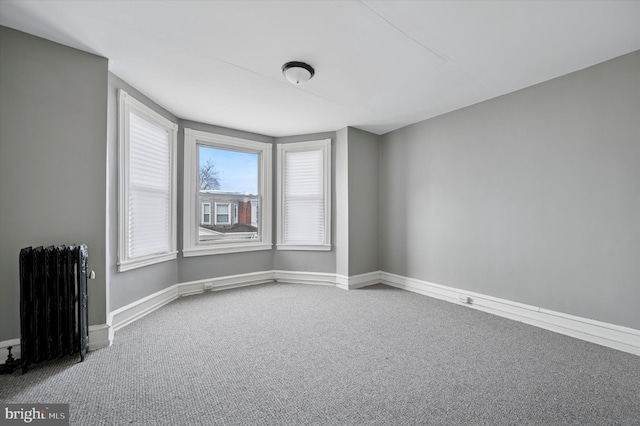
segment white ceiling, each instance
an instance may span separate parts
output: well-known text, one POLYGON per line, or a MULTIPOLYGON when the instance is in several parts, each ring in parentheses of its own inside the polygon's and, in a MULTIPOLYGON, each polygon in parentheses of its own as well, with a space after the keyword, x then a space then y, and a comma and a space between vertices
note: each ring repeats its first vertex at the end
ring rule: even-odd
POLYGON ((1 0, 0 5, 0 24, 108 58, 110 70, 178 117, 273 136, 285 136, 337 130, 349 125, 379 134, 581 69, 640 48, 640 1, 236 1, 59 1, 1 0), (307 85, 293 86, 281 75, 281 65, 292 60, 308 62, 316 69, 316 75, 307 85))

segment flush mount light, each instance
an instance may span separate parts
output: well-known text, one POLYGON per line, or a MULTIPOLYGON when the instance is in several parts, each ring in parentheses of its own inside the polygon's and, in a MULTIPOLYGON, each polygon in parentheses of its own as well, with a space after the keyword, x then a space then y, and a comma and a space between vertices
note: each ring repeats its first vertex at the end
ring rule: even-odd
POLYGON ((315 73, 314 69, 309 65, 303 62, 292 61, 285 63, 282 67, 282 71, 287 80, 293 84, 300 84, 305 83, 313 77, 315 73))

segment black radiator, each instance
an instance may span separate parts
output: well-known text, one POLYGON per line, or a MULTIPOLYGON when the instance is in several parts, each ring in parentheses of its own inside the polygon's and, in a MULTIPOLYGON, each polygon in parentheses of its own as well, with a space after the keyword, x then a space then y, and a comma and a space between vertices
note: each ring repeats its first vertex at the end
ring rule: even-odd
POLYGON ((31 364, 79 353, 82 362, 88 349, 87 271, 88 251, 86 244, 53 247, 28 247, 21 250, 19 258, 20 270, 21 358, 22 370, 24 374, 31 364))

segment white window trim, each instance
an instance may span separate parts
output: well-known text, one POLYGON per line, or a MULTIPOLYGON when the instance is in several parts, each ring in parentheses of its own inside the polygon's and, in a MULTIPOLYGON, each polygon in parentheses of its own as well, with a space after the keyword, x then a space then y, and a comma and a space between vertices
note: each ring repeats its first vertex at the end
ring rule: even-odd
POLYGON ((184 176, 183 253, 185 257, 265 250, 272 250, 272 144, 226 136, 185 128, 184 133, 184 176), (258 189, 261 197, 259 222, 260 236, 259 240, 253 241, 219 241, 202 244, 198 242, 197 231, 197 174, 198 144, 207 144, 218 147, 250 152, 260 152, 258 189))
POLYGON ((177 259, 176 237, 177 221, 176 183, 177 169, 176 153, 177 149, 177 134, 178 126, 135 99, 123 90, 119 90, 118 95, 119 108, 118 137, 119 165, 118 163, 119 191, 118 220, 118 271, 122 272, 170 260, 177 259), (127 243, 130 239, 127 224, 128 217, 129 183, 129 116, 132 111, 149 121, 167 130, 169 136, 170 154, 170 198, 171 202, 170 221, 169 252, 129 259, 127 243))
POLYGON ((204 202, 202 203, 201 222, 202 224, 211 225, 211 214, 212 216, 211 203, 209 202, 204 202), (204 206, 207 205, 209 206, 209 221, 205 221, 204 219, 205 215, 204 206))
POLYGON ((321 251, 330 251, 332 247, 331 242, 331 168, 331 139, 313 141, 278 144, 277 149, 277 220, 278 228, 276 246, 277 250, 298 250, 321 251), (316 150, 320 148, 323 150, 324 178, 324 227, 325 231, 323 244, 307 245, 284 243, 284 192, 284 156, 287 151, 303 151, 316 150))
POLYGON ((231 225, 232 223, 232 217, 233 213, 231 207, 231 203, 217 203, 216 201, 215 206, 215 215, 214 219, 215 225, 231 225), (229 220, 226 222, 218 222, 218 206, 222 206, 220 205, 226 205, 228 209, 227 214, 229 220))

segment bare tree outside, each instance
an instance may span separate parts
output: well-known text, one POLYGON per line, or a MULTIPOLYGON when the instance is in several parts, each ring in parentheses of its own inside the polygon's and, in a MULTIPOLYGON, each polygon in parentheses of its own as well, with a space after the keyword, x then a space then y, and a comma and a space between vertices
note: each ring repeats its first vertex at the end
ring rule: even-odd
POLYGON ((218 177, 219 173, 215 168, 215 164, 209 159, 205 164, 200 165, 199 178, 199 190, 215 190, 220 189, 220 182, 218 177))

